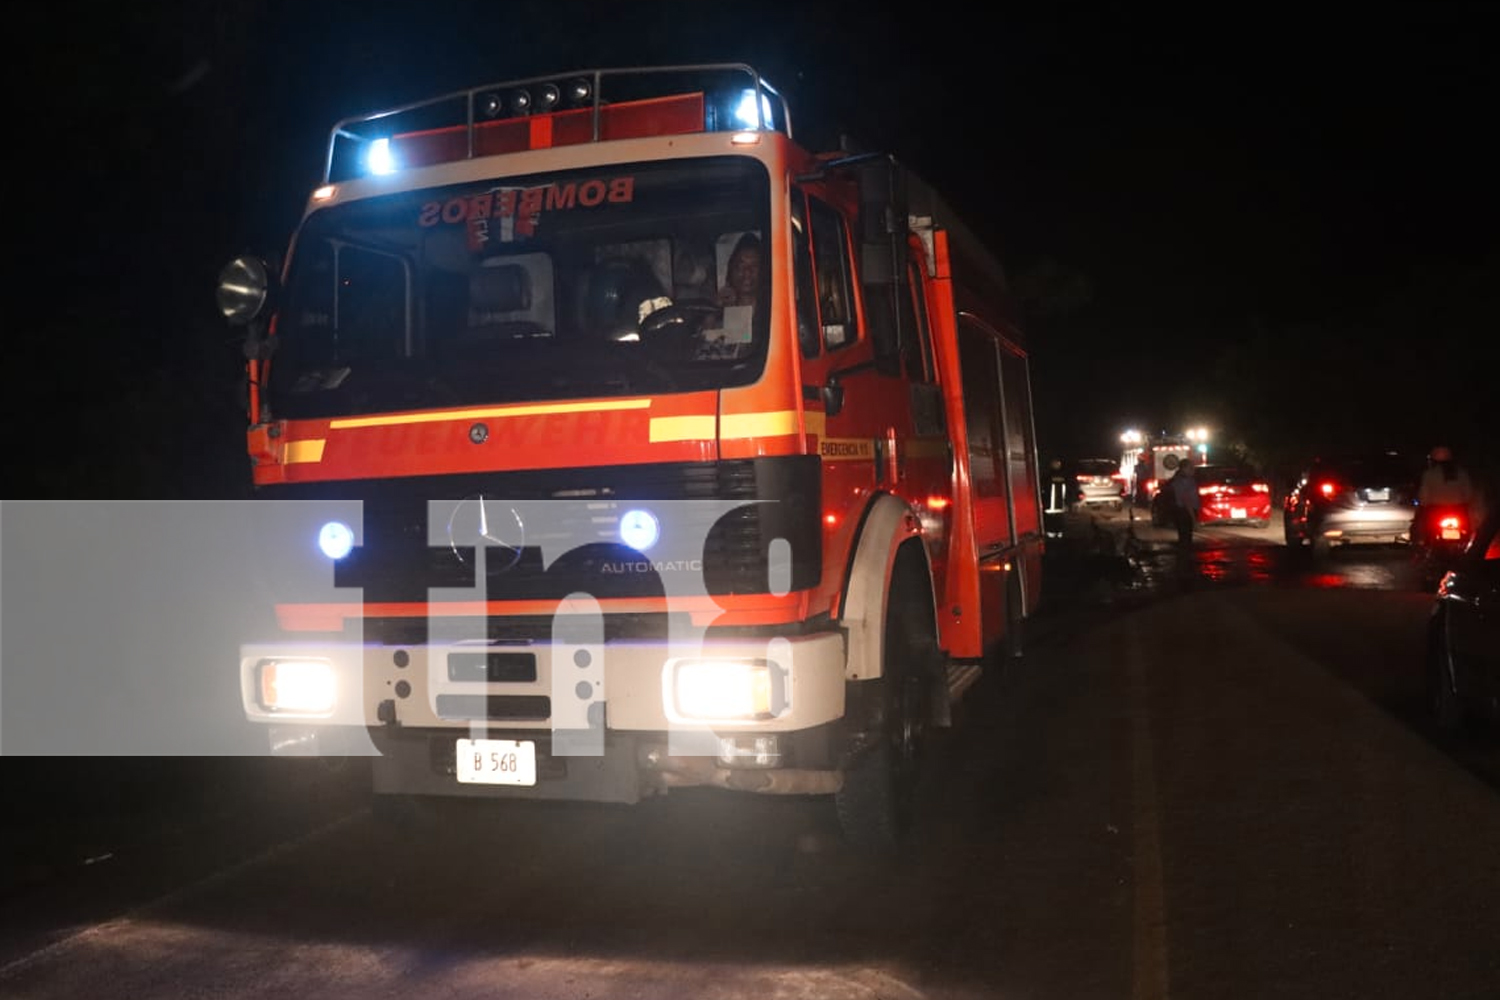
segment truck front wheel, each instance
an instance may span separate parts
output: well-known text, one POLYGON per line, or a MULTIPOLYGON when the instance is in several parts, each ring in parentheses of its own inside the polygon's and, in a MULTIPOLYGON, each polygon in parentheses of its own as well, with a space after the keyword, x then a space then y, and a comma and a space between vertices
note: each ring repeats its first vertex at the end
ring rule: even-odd
POLYGON ((834 795, 837 815, 846 842, 858 852, 887 857, 900 851, 909 838, 916 809, 916 797, 932 711, 933 684, 931 675, 941 661, 930 616, 931 604, 924 587, 893 585, 887 615, 883 677, 877 680, 858 682, 862 696, 851 702, 862 720, 861 731, 845 762, 842 788, 834 795))

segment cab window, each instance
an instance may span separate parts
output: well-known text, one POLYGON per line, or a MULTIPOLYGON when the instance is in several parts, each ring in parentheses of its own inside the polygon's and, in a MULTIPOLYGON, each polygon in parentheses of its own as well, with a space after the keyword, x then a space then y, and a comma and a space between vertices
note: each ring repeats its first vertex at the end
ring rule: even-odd
POLYGON ((803 200, 805 196, 799 191, 794 191, 791 208, 791 221, 794 263, 794 290, 799 345, 804 358, 817 358, 821 352, 821 339, 816 287, 810 239, 810 229, 803 200))
POLYGON ((826 349, 832 351, 848 346, 855 340, 852 303, 853 293, 847 229, 841 216, 828 204, 810 196, 808 204, 814 274, 821 339, 826 349))
POLYGON ((930 383, 936 381, 936 372, 923 284, 923 276, 920 263, 914 259, 908 267, 908 279, 916 336, 904 344, 905 365, 908 377, 914 381, 930 383))

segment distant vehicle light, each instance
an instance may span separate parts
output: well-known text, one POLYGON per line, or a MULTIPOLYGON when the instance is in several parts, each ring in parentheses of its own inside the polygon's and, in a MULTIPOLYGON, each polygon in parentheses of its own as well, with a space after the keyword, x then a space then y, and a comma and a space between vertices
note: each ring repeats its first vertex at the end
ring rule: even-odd
POLYGON ((375 175, 387 175, 395 172, 398 168, 398 164, 390 145, 389 138, 382 137, 372 141, 367 155, 366 164, 368 171, 375 175))
POLYGON ((1257 492, 1266 493, 1270 493, 1270 488, 1268 484, 1260 482, 1254 482, 1251 487, 1253 491, 1257 492))
POLYGON ((328 558, 336 561, 345 558, 352 550, 354 543, 354 535, 350 526, 338 521, 329 521, 321 527, 318 534, 318 544, 320 549, 328 558))
POLYGON ((1338 491, 1338 485, 1330 481, 1324 481, 1319 483, 1317 488, 1319 493, 1326 498, 1332 498, 1338 491))

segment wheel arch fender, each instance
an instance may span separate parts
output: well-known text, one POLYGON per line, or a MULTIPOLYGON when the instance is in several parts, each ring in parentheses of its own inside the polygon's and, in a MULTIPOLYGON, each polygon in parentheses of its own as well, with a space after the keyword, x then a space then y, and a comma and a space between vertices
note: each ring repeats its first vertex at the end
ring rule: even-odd
POLYGON ((920 522, 903 500, 891 494, 880 494, 867 507, 850 562, 838 617, 847 634, 848 652, 845 663, 845 680, 866 680, 882 677, 884 669, 885 626, 889 593, 898 556, 903 546, 909 544, 920 553, 929 597, 933 594, 930 558, 922 539, 920 522))

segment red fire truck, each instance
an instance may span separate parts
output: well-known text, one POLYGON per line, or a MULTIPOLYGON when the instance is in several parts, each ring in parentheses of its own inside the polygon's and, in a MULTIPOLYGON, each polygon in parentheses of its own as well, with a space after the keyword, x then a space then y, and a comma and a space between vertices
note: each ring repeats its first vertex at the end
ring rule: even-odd
POLYGON ((378 803, 420 796, 487 796, 631 802, 684 785, 830 797, 851 844, 893 849, 910 823, 924 745, 986 665, 1021 653, 1022 624, 1039 603, 1043 538, 1027 350, 1009 311, 1003 268, 928 185, 888 155, 800 147, 781 93, 749 65, 719 64, 587 71, 483 86, 340 122, 331 131, 324 176, 280 261, 240 256, 220 276, 219 306, 245 336, 249 391, 248 451, 257 496, 297 510, 264 530, 268 547, 304 531, 320 544, 327 590, 276 592, 274 632, 243 643, 239 667, 244 710, 280 754, 370 754, 378 803))
POLYGON ((1180 462, 1192 459, 1194 448, 1184 437, 1163 434, 1147 438, 1141 443, 1125 449, 1121 462, 1121 473, 1131 486, 1130 493, 1136 506, 1148 506, 1164 482, 1174 474, 1180 462))

